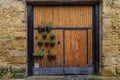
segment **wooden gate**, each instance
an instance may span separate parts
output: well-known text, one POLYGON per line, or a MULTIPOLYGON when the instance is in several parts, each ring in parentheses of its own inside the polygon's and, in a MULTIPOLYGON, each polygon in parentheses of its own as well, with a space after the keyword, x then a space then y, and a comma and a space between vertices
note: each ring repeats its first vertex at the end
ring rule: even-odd
POLYGON ((34 74, 91 74, 93 73, 92 56, 92 6, 36 6, 33 8, 34 12, 34 51, 33 55, 34 59, 34 65, 33 70, 34 74), (47 31, 46 25, 48 26, 49 23, 52 23, 51 29, 50 33, 48 30, 47 34, 47 38, 44 38, 43 35, 45 31, 47 31), (51 39, 51 33, 54 33, 55 37, 54 39, 51 39), (51 43, 53 42, 56 44, 52 46, 51 43), (50 44, 46 45, 47 41, 50 44))

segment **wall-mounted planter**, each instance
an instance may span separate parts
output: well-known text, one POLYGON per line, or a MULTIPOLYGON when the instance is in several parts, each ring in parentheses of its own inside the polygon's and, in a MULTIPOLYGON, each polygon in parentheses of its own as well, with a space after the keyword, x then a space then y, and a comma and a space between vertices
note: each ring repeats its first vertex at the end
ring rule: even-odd
POLYGON ((38 53, 34 53, 33 56, 35 58, 39 58, 39 54, 38 53))
POLYGON ((38 53, 34 53, 33 56, 34 58, 38 58, 42 59, 44 56, 44 50, 40 50, 38 53))
POLYGON ((45 33, 44 31, 42 35, 43 39, 45 39, 47 38, 47 34, 48 34, 45 30, 45 33))
POLYGON ((44 50, 40 50, 39 52, 39 56, 41 60, 44 56, 44 50))
POLYGON ((52 56, 53 59, 56 59, 56 53, 53 53, 52 56))
POLYGON ((40 26, 37 27, 39 28, 37 28, 39 33, 46 31, 44 30, 46 29, 40 26))
POLYGON ((50 52, 47 56, 48 60, 52 60, 52 56, 50 52))
POLYGON ((49 46, 49 41, 45 41, 45 46, 49 46))
POLYGON ((50 52, 47 56, 48 60, 52 60, 56 59, 56 54, 52 54, 50 52))
POLYGON ((53 33, 51 33, 50 36, 51 39, 54 39, 55 38, 55 34, 53 33))
POLYGON ((40 26, 37 28, 39 33, 43 32, 42 31, 40 26))
POLYGON ((54 41, 50 43, 51 46, 55 46, 55 42, 54 41))
POLYGON ((42 46, 43 44, 42 40, 38 40, 38 42, 37 42, 39 46, 42 46))
POLYGON ((41 28, 41 32, 44 32, 45 30, 45 28, 41 28))
POLYGON ((46 31, 49 32, 51 31, 51 28, 48 26, 46 26, 46 31))

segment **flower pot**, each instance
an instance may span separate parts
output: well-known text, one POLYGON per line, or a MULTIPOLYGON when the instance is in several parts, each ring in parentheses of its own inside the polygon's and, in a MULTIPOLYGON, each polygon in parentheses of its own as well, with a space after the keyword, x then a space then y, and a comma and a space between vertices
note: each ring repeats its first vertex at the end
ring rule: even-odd
POLYGON ((38 53, 34 53, 33 56, 33 58, 39 58, 39 57, 38 53))
POLYGON ((38 42, 38 45, 41 46, 42 46, 43 43, 42 42, 38 42))
POLYGON ((40 27, 37 28, 39 33, 43 32, 42 31, 40 27))
POLYGON ((47 37, 47 35, 42 35, 43 39, 46 39, 47 37))
POLYGON ((47 56, 48 59, 51 60, 53 59, 52 55, 49 53, 47 56))
POLYGON ((50 27, 46 27, 46 31, 49 32, 51 31, 51 28, 50 27))
POLYGON ((54 39, 56 37, 54 36, 50 36, 51 39, 54 39))
POLYGON ((45 30, 45 28, 41 28, 41 32, 44 32, 45 30))
POLYGON ((55 42, 51 42, 51 44, 50 42, 51 46, 55 46, 55 42))
POLYGON ((49 42, 45 42, 45 46, 49 46, 49 42))
POLYGON ((47 34, 48 34, 45 30, 42 34, 43 39, 46 39, 47 38, 47 34))
POLYGON ((52 55, 52 59, 56 59, 56 55, 52 55))
POLYGON ((38 56, 33 56, 34 59, 39 58, 38 56))

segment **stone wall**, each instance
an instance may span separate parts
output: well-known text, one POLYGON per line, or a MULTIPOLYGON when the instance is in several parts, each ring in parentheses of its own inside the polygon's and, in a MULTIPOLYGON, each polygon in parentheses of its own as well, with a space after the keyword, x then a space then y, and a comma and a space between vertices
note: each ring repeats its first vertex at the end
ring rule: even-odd
POLYGON ((6 76, 11 77, 12 75, 10 74, 17 71, 18 72, 25 72, 26 68, 26 59, 27 59, 26 57, 27 53, 26 46, 27 42, 26 44, 26 27, 27 29, 26 20, 26 3, 24 1, 16 0, 0 0, 0 77, 5 75, 6 76))
MULTIPOLYGON (((15 72, 17 73, 21 73, 25 74, 26 72, 27 64, 26 60, 28 59, 26 58, 27 52, 27 48, 26 44, 27 44, 26 36, 27 32, 26 15, 26 3, 22 0, 0 0, 0 78, 1 76, 5 76, 12 77, 15 72)), ((100 54, 101 54, 100 58, 101 62, 100 65, 101 67, 100 72, 101 70, 101 75, 110 76, 114 76, 120 74, 120 34, 120 0, 103 0, 103 3, 101 3, 101 28, 100 26, 101 32, 100 30, 101 39, 100 54)))
POLYGON ((103 0, 102 9, 101 13, 102 17, 101 22, 102 22, 101 31, 100 35, 101 33, 101 73, 102 75, 111 76, 115 75, 120 74, 120 66, 119 68, 120 62, 120 0, 103 0))

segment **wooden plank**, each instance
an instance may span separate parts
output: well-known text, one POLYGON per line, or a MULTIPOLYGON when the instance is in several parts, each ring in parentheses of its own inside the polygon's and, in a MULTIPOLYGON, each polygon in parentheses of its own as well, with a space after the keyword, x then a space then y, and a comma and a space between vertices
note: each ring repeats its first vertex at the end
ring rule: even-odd
POLYGON ((89 66, 93 66, 92 63, 93 65, 92 60, 92 55, 93 57, 92 52, 92 30, 88 30, 88 64, 89 66))
POLYGON ((28 3, 27 4, 40 5, 91 5, 102 2, 102 0, 51 0, 53 1, 49 0, 24 0, 28 3))
POLYGON ((51 75, 51 74, 54 74, 54 75, 59 75, 59 74, 77 74, 78 75, 78 74, 87 74, 87 75, 93 74, 93 67, 81 67, 81 68, 74 67, 74 68, 64 68, 64 71, 63 71, 63 68, 33 68, 33 71, 35 75, 51 75), (64 72, 65 71, 65 72, 64 72))
POLYGON ((86 46, 87 48, 86 43, 86 31, 84 30, 80 31, 79 30, 78 40, 77 38, 79 45, 78 45, 80 52, 79 50, 78 56, 79 54, 79 61, 78 59, 79 63, 80 68, 81 67, 85 67, 86 65, 86 60, 87 58, 85 50, 86 52, 86 46))
POLYGON ((25 6, 27 7, 27 76, 32 76, 33 75, 33 71, 32 67, 33 69, 33 64, 34 64, 32 55, 34 51, 33 48, 33 43, 34 45, 33 40, 33 28, 34 30, 33 25, 33 19, 34 21, 33 16, 33 9, 31 5, 29 5, 25 6))
POLYGON ((65 31, 65 45, 66 43, 65 47, 65 51, 66 63, 66 67, 83 67, 87 66, 86 62, 86 58, 87 58, 85 50, 86 48, 86 31, 85 30, 79 31, 71 30, 73 31, 65 31))
POLYGON ((42 22, 43 22, 47 23, 52 22, 54 28, 55 27, 91 27, 92 25, 92 19, 91 21, 92 17, 92 6, 34 6, 34 21, 35 19, 34 24, 34 26, 42 25, 41 21, 42 22))

